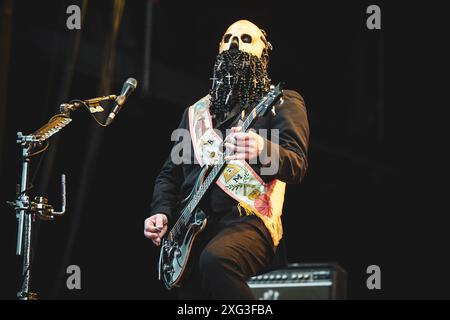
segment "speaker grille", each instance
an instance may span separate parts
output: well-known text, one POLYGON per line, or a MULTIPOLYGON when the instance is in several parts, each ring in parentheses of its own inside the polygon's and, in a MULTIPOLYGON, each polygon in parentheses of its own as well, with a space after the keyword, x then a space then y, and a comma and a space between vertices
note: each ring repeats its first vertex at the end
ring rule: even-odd
POLYGON ((314 264, 308 263, 306 264, 296 263, 294 264, 289 264, 287 268, 276 270, 263 274, 252 277, 248 282, 249 286, 252 290, 257 298, 263 300, 321 300, 342 299, 346 299, 346 273, 340 266, 335 263, 320 263, 314 264))

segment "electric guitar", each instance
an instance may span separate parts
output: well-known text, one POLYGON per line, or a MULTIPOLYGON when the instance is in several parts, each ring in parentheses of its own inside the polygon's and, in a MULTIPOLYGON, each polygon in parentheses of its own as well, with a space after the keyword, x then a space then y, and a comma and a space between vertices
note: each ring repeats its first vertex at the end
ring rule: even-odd
MULTIPOLYGON (((218 164, 205 168, 200 175, 202 176, 202 182, 199 186, 197 192, 192 192, 190 197, 186 200, 186 204, 181 211, 178 219, 169 232, 162 240, 158 265, 158 272, 159 280, 163 281, 167 289, 179 286, 188 264, 190 254, 195 240, 198 234, 203 231, 207 223, 207 216, 198 206, 203 197, 210 187, 221 174, 227 163, 222 158, 218 164)), ((279 83, 276 87, 272 86, 270 91, 266 95, 254 108, 246 118, 242 125, 242 131, 246 132, 258 117, 264 116, 271 107, 274 113, 275 104, 281 99, 283 92, 279 83)))

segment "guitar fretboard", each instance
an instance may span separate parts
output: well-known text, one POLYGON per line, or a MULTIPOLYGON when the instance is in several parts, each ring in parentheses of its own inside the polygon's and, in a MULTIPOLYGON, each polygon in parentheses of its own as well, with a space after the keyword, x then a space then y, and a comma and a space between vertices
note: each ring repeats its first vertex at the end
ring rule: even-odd
MULTIPOLYGON (((186 207, 187 211, 192 211, 199 203, 211 185, 216 179, 219 175, 226 164, 226 163, 222 158, 219 163, 213 166, 197 193, 193 197, 189 203, 186 207)), ((245 132, 250 126, 255 119, 258 113, 257 111, 259 104, 246 118, 242 125, 242 131, 245 132)), ((225 154, 226 157, 229 154, 225 154)))
MULTIPOLYGON (((193 195, 188 203, 181 212, 180 217, 170 232, 171 238, 176 238, 182 227, 186 227, 189 222, 192 214, 194 210, 198 205, 208 190, 211 185, 218 177, 227 163, 224 159, 224 157, 230 154, 226 153, 219 163, 213 166, 197 192, 193 195)), ((278 92, 270 92, 267 97, 260 102, 250 113, 246 118, 242 124, 242 132, 246 132, 260 113, 271 106, 281 96, 281 92, 279 86, 277 88, 278 92)))

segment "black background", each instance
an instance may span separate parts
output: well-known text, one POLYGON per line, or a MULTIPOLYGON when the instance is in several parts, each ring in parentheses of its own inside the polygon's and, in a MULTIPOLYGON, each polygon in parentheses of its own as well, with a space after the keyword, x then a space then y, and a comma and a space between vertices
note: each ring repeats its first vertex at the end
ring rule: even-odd
MULTIPOLYGON (((116 54, 111 93, 119 94, 123 81, 132 76, 138 80, 138 87, 112 125, 106 129, 99 128, 84 109, 72 114, 73 122, 52 140, 54 163, 49 168, 46 154, 34 181, 33 195, 44 192, 54 206, 59 207, 59 174, 67 173, 68 213, 57 221, 37 223, 34 240, 32 285, 41 298, 88 299, 165 299, 175 297, 156 280, 157 249, 143 235, 143 223, 148 214, 154 179, 169 151, 171 133, 178 123, 183 109, 204 95, 209 87, 212 67, 220 39, 227 26, 239 19, 249 19, 267 31, 274 48, 270 63, 270 74, 273 82, 284 81, 288 88, 299 91, 305 99, 311 128, 310 168, 303 184, 288 186, 284 215, 289 262, 338 262, 349 274, 349 298, 448 298, 449 276, 447 210, 438 204, 447 191, 439 185, 444 175, 438 165, 444 161, 439 154, 446 146, 437 139, 445 137, 445 118, 438 113, 448 108, 448 81, 443 63, 446 25, 443 9, 432 3, 345 1, 153 1, 150 92, 143 92, 146 1, 126 1, 115 50, 116 54), (68 291, 65 286, 66 266, 79 265, 82 271, 82 291, 68 291), (367 30, 366 25, 366 7, 377 3, 382 9, 382 30, 367 30), (382 290, 369 291, 366 286, 366 268, 374 263, 382 270, 382 290), (47 178, 49 182, 48 189, 42 184, 47 178)), ((15 142, 16 131, 31 133, 57 112, 59 104, 75 98, 85 99, 99 95, 100 73, 106 39, 111 29, 112 1, 89 1, 81 32, 66 28, 66 7, 82 1, 13 1, 11 47, 6 90, 6 104, 2 105, 1 137, 0 252, 0 297, 13 299, 18 290, 21 259, 15 256, 16 224, 14 213, 4 202, 13 199, 19 172, 19 149, 15 142), (77 31, 82 33, 72 74, 67 70, 77 31)), ((38 156, 32 161, 31 174, 35 173, 39 160, 38 156)))

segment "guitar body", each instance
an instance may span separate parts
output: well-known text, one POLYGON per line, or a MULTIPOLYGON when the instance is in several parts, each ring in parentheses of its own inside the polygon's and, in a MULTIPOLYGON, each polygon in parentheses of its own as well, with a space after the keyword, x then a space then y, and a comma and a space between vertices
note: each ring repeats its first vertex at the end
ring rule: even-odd
POLYGON ((192 216, 182 237, 177 238, 179 239, 168 237, 163 239, 160 255, 159 264, 159 272, 160 278, 164 283, 167 289, 171 289, 180 285, 180 282, 184 274, 188 268, 188 260, 191 253, 193 244, 198 234, 202 232, 206 226, 207 222, 206 216, 201 209, 197 208, 192 216))

